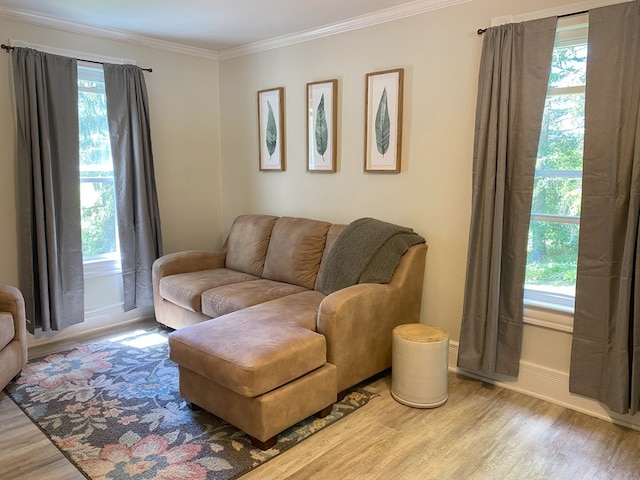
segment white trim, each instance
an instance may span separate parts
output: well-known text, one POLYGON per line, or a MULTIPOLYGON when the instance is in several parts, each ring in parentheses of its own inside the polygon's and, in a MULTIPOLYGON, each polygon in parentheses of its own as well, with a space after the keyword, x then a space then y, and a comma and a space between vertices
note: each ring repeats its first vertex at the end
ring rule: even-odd
POLYGON ((89 323, 92 322, 98 321, 107 317, 112 317, 118 315, 122 315, 124 312, 123 306, 124 304, 123 302, 119 302, 113 304, 96 307, 85 310, 85 322, 89 323))
POLYGON ((610 411, 600 403, 594 400, 574 394, 569 392, 569 374, 525 361, 520 361, 520 373, 517 380, 505 377, 498 380, 488 378, 457 368, 458 342, 450 341, 449 354, 449 371, 473 378, 555 404, 616 424, 629 428, 640 431, 640 413, 633 416, 627 415, 621 415, 610 411))
POLYGON ((28 348, 59 342, 71 340, 91 334, 98 334, 119 328, 127 325, 131 325, 142 322, 150 322, 155 319, 154 312, 152 307, 136 309, 125 313, 123 312, 122 303, 87 310, 85 314, 85 322, 80 324, 70 326, 61 331, 46 331, 48 332, 37 331, 35 335, 28 334, 28 348))
POLYGON ((87 278, 99 277, 122 274, 121 261, 118 255, 113 254, 111 255, 105 255, 98 259, 86 260, 83 263, 84 277, 87 278))
POLYGON ((627 3, 629 0, 586 0, 576 3, 568 4, 518 15, 506 15, 494 18, 490 21, 492 27, 509 23, 516 23, 556 16, 567 15, 592 9, 622 3, 627 3))
POLYGON ((189 46, 157 39, 136 35, 108 29, 89 26, 28 12, 4 8, 0 8, 0 17, 8 20, 41 26, 53 29, 105 39, 112 40, 116 40, 171 52, 214 60, 217 60, 217 52, 211 50, 189 46))
POLYGON ((218 51, 218 59, 223 60, 283 47, 359 29, 368 27, 449 7, 470 2, 475 0, 418 0, 410 3, 385 9, 369 14, 328 25, 274 38, 224 50, 218 51))
POLYGON ((556 306, 552 307, 548 307, 532 305, 525 305, 523 312, 523 323, 542 327, 544 328, 572 333, 573 331, 573 312, 561 311, 556 306))

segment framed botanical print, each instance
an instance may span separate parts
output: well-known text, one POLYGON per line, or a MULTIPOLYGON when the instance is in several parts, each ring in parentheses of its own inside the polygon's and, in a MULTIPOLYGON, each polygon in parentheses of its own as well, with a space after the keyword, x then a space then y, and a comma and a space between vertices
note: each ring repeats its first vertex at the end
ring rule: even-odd
POLYGON ((337 160, 337 85, 338 81, 336 79, 317 82, 307 83, 307 172, 326 172, 331 173, 336 172, 337 160))
POLYGON ((365 130, 365 159, 364 168, 365 172, 382 172, 399 173, 401 169, 401 150, 403 99, 403 83, 404 69, 395 69, 366 74, 366 107, 365 130))
POLYGON ((259 141, 259 167, 260 171, 285 171, 285 165, 284 96, 284 87, 270 89, 258 91, 258 119, 259 141))

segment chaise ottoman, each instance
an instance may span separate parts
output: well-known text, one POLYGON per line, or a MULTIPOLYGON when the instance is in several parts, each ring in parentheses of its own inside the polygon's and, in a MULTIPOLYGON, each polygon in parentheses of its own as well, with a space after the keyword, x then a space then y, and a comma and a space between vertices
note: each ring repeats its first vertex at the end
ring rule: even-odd
POLYGON ((326 344, 324 336, 295 324, 283 322, 258 322, 255 316, 243 315, 242 310, 221 317, 177 330, 169 335, 170 357, 179 367, 180 393, 185 400, 210 412, 245 432, 257 448, 267 449, 275 444, 279 433, 313 414, 326 416, 337 399, 337 368, 326 361, 326 344))

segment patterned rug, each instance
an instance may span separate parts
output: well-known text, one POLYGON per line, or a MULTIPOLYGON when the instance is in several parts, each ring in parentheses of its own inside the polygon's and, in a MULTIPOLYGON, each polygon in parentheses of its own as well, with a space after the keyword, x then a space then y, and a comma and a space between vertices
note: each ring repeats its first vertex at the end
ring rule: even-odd
POLYGON ((88 478, 94 480, 140 480, 147 479, 174 480, 235 479, 290 448, 312 434, 363 406, 375 395, 363 388, 356 389, 335 405, 330 415, 322 419, 311 417, 280 434, 277 444, 267 451, 256 450, 241 431, 205 411, 191 411, 178 393, 178 367, 169 359, 166 333, 159 329, 135 332, 115 339, 102 341, 30 361, 17 381, 6 388, 8 395, 73 463, 88 478))

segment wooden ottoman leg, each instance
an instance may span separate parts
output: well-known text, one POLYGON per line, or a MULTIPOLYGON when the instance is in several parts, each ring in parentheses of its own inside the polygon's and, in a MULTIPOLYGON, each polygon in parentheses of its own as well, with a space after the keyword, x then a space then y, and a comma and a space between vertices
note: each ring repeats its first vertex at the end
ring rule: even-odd
POLYGON ((263 442, 254 437, 247 435, 251 442, 253 446, 262 450, 267 450, 273 447, 277 443, 278 435, 272 437, 263 442))
POLYGON ((318 412, 317 412, 313 415, 318 418, 324 418, 329 415, 332 411, 333 405, 330 405, 326 407, 318 412))

